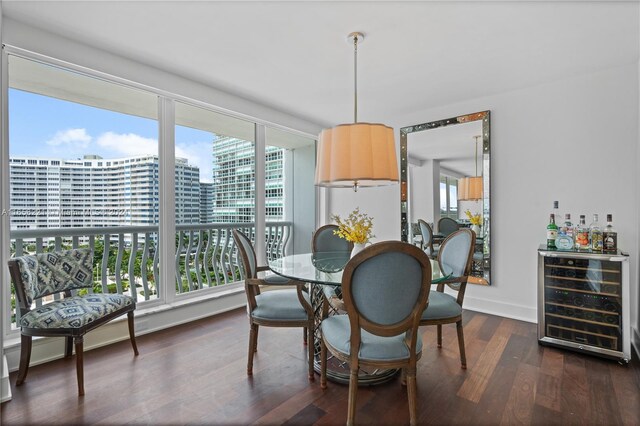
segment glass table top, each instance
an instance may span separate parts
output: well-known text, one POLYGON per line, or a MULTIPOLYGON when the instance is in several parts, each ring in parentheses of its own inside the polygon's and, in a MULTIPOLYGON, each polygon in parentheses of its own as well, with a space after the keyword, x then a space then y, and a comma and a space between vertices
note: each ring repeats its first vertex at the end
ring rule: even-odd
MULTIPOLYGON (((301 281, 328 285, 341 286, 342 274, 344 268, 350 259, 350 252, 317 252, 315 253, 309 253, 285 256, 268 262, 269 268, 275 273, 284 277, 301 281)), ((438 263, 431 259, 432 273, 432 283, 435 284, 447 278, 441 274, 438 263)))

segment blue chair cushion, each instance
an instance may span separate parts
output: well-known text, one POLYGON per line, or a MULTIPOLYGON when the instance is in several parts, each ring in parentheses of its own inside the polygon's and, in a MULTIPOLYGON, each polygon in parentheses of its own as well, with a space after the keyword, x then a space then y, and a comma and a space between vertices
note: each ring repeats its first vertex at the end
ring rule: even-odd
MULTIPOLYGON (((409 348, 405 342, 405 334, 391 337, 384 337, 375 335, 370 333, 365 330, 361 330, 361 342, 359 354, 359 359, 364 360, 399 360, 408 359, 410 355, 409 348)), ((322 338, 331 346, 347 356, 350 355, 350 324, 348 315, 334 315, 323 320, 321 324, 322 338)), ((422 349, 422 340, 419 333, 416 344, 416 352, 420 353, 422 349)))
POLYGON ((82 296, 75 296, 51 302, 29 312, 20 318, 20 326, 24 328, 39 329, 69 329, 80 328, 87 325, 96 320, 131 306, 135 306, 135 300, 127 295, 113 294, 101 294, 95 293, 82 296))
POLYGON ((431 320, 458 317, 462 312, 461 306, 456 302, 456 298, 446 293, 435 291, 430 291, 428 307, 423 313, 421 319, 424 320, 431 320))
POLYGON ((273 274, 265 276, 264 280, 266 284, 277 285, 284 285, 290 283, 291 280, 289 279, 276 274, 273 274))
MULTIPOLYGON (((308 319, 308 315, 299 301, 296 289, 285 289, 281 290, 266 291, 256 296, 257 307, 251 313, 252 317, 257 319, 291 321, 303 321, 308 319)), ((308 294, 303 292, 303 296, 307 302, 310 302, 308 294)))

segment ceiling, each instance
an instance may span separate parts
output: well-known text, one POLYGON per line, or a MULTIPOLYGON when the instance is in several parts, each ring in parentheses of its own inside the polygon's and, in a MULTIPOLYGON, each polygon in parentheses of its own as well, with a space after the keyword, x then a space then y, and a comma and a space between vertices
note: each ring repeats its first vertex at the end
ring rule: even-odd
POLYGON ((185 77, 243 97, 325 126, 353 121, 353 51, 345 36, 352 31, 364 31, 366 39, 359 48, 359 117, 361 121, 382 122, 397 127, 412 125, 402 118, 413 112, 565 78, 580 74, 636 62, 638 58, 638 3, 586 2, 365 2, 265 1, 261 2, 171 1, 106 2, 98 1, 5 1, 1 3, 4 16, 185 77))

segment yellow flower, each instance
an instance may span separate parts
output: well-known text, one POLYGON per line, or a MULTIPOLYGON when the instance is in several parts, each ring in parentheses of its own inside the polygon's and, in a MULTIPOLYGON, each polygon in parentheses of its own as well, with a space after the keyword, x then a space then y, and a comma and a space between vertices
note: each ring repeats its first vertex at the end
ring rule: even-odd
POLYGON ((334 231, 334 234, 353 243, 364 243, 368 242, 370 238, 375 237, 372 233, 373 219, 364 213, 360 213, 358 207, 352 212, 350 213, 346 220, 343 221, 338 215, 334 215, 330 218, 335 221, 339 228, 338 230, 334 231))
POLYGON ((481 213, 478 213, 474 215, 467 209, 465 213, 469 220, 472 225, 476 225, 480 226, 482 223, 482 218, 480 214, 481 213))

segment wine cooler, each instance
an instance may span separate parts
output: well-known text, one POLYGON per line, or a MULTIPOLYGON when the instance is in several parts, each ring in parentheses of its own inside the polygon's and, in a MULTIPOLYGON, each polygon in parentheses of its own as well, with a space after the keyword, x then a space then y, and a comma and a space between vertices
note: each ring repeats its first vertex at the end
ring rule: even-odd
POLYGON ((629 294, 629 267, 628 256, 619 253, 615 254, 551 250, 542 245, 539 250, 538 275, 538 335, 539 343, 557 346, 601 356, 616 359, 623 363, 627 363, 631 357, 630 345, 629 294))

